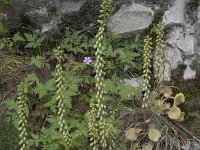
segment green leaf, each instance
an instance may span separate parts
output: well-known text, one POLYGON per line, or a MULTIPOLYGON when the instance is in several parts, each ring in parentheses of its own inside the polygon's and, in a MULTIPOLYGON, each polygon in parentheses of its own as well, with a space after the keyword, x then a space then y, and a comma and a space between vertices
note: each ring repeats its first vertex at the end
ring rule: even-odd
POLYGON ((45 85, 41 83, 37 83, 37 85, 34 89, 34 93, 38 95, 39 97, 40 98, 41 98, 47 95, 46 85, 45 85))
POLYGON ((25 36, 27 41, 31 42, 35 41, 37 37, 33 35, 28 33, 24 33, 25 36))
POLYGON ((54 91, 56 89, 55 86, 55 79, 53 78, 49 80, 46 82, 46 87, 48 91, 54 91))
POLYGON ((38 68, 40 69, 44 67, 45 65, 45 58, 38 55, 38 56, 35 57, 31 57, 30 64, 30 65, 34 65, 38 68))
POLYGON ((39 83, 39 79, 35 73, 30 73, 32 74, 28 74, 25 79, 25 83, 30 84, 32 84, 36 82, 37 83, 39 83))
POLYGON ((18 42, 22 42, 26 40, 21 36, 19 32, 15 34, 14 34, 13 38, 12 38, 15 43, 18 42))
POLYGON ((123 100, 126 100, 130 99, 130 94, 134 94, 135 90, 135 88, 130 85, 122 85, 119 92, 123 100))

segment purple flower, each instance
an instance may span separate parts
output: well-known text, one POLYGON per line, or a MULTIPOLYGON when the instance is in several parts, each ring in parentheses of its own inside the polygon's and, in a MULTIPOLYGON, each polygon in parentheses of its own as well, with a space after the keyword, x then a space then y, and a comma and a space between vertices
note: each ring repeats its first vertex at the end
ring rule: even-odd
POLYGON ((92 62, 92 58, 90 57, 84 57, 84 58, 83 62, 87 64, 93 63, 92 62))

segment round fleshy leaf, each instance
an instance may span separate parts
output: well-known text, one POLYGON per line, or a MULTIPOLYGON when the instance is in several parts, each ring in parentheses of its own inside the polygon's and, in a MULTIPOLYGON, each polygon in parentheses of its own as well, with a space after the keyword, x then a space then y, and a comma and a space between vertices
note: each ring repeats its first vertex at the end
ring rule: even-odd
POLYGON ((159 99, 158 104, 159 109, 163 111, 167 109, 167 105, 165 104, 164 100, 160 100, 159 99))
POLYGON ((180 104, 185 102, 185 97, 183 93, 180 93, 176 95, 174 99, 175 104, 176 106, 180 104))
POLYGON ((129 129, 125 131, 125 137, 130 140, 132 141, 137 139, 136 129, 134 128, 129 128, 129 129))
POLYGON ((173 94, 172 89, 168 86, 164 86, 162 90, 161 89, 161 93, 163 93, 165 97, 169 97, 173 94))
POLYGON ((145 144, 142 149, 143 150, 152 150, 153 149, 153 145, 150 143, 146 144, 145 144))
POLYGON ((155 124, 151 123, 148 125, 149 129, 155 129, 156 125, 155 127, 155 124))
POLYGON ((181 114, 181 111, 179 107, 175 106, 173 106, 172 108, 171 106, 169 113, 168 111, 168 116, 170 119, 174 119, 175 120, 179 118, 181 114))
POLYGON ((182 111, 180 117, 175 121, 179 122, 183 122, 184 120, 185 113, 183 112, 182 111))
POLYGON ((150 129, 148 133, 149 139, 155 142, 157 142, 161 136, 161 134, 159 130, 155 129, 150 129))

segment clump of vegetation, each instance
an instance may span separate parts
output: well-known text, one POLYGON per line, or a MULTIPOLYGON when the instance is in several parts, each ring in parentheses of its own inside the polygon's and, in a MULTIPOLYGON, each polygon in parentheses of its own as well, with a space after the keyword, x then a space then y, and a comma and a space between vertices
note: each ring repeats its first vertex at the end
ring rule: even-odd
MULTIPOLYGON (((165 60, 164 45, 164 29, 162 24, 155 25, 150 35, 146 35, 143 42, 141 37, 137 35, 128 39, 123 39, 111 33, 106 33, 105 27, 111 6, 113 0, 102 0, 100 15, 98 21, 100 25, 97 34, 94 39, 88 36, 75 31, 66 31, 64 37, 60 42, 49 45, 47 39, 35 35, 30 33, 17 33, 10 37, 3 37, 0 42, 0 58, 2 58, 0 70, 2 77, 5 81, 0 78, 1 85, 0 88, 0 107, 4 116, 7 123, 11 123, 20 136, 15 139, 20 141, 16 147, 16 142, 13 142, 13 148, 43 150, 60 150, 64 149, 75 150, 94 149, 92 150, 106 149, 115 150, 136 149, 172 149, 176 148, 176 144, 172 143, 172 139, 178 143, 184 142, 181 138, 182 129, 174 125, 184 120, 185 113, 181 110, 181 106, 185 101, 185 95, 179 91, 178 93, 170 86, 164 84, 164 64, 165 60), (142 83, 140 87, 136 88, 124 83, 124 78, 138 77, 142 75, 142 83), (155 54, 152 52, 155 48, 155 54), (150 83, 154 83, 155 87, 150 83)), ((2 149, 7 149, 6 145, 2 145, 2 149)))

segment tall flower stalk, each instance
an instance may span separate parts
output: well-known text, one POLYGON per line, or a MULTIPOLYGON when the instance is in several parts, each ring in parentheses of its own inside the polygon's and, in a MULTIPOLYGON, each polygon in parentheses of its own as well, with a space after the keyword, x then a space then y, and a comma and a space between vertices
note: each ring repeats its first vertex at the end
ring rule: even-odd
POLYGON ((91 145, 93 148, 93 150, 105 149, 106 150, 111 150, 113 149, 115 145, 114 140, 114 130, 113 126, 112 121, 108 122, 106 118, 107 114, 106 111, 106 107, 104 103, 104 94, 106 93, 104 90, 104 79, 105 73, 103 69, 105 64, 104 57, 104 50, 105 48, 103 44, 104 37, 105 27, 111 6, 112 2, 112 0, 102 0, 100 14, 98 21, 100 25, 99 30, 96 36, 95 35, 96 41, 94 47, 96 50, 95 56, 96 56, 95 68, 96 72, 95 80, 97 92, 96 93, 96 98, 91 104, 91 110, 88 115, 89 119, 89 132, 91 145))
POLYGON ((58 106, 59 123, 60 128, 59 129, 62 134, 63 134, 65 142, 66 142, 66 150, 69 150, 71 145, 71 137, 69 133, 69 130, 66 124, 66 122, 64 118, 65 111, 64 106, 64 101, 66 100, 64 96, 64 85, 63 87, 64 82, 64 78, 62 65, 61 63, 63 59, 63 51, 62 51, 59 46, 56 51, 55 49, 55 55, 58 62, 57 63, 55 71, 56 72, 55 74, 56 82, 55 80, 56 86, 56 93, 57 97, 56 99, 58 102, 57 108, 58 106))
POLYGON ((155 67, 154 73, 156 80, 156 81, 159 87, 160 82, 163 80, 164 80, 164 71, 163 73, 164 69, 165 56, 164 47, 164 28, 162 23, 159 23, 157 26, 156 35, 157 33, 156 40, 156 47, 155 60, 155 64, 154 69, 155 67))
POLYGON ((150 91, 150 87, 151 87, 150 83, 151 75, 150 77, 151 73, 151 69, 150 71, 151 65, 151 60, 152 56, 151 54, 152 44, 151 42, 152 38, 151 38, 147 35, 145 39, 144 40, 145 45, 144 46, 143 62, 143 91, 145 92, 143 98, 143 103, 142 107, 145 108, 148 106, 148 102, 150 91))
POLYGON ((19 123, 19 129, 18 129, 20 133, 19 136, 20 140, 19 144, 20 148, 20 150, 28 150, 29 148, 28 149, 27 136, 27 130, 28 122, 27 124, 28 112, 28 107, 27 103, 28 99, 27 95, 28 91, 28 86, 22 82, 19 86, 18 84, 18 92, 17 90, 18 94, 17 96, 18 108, 18 112, 19 120, 18 125, 19 123))

